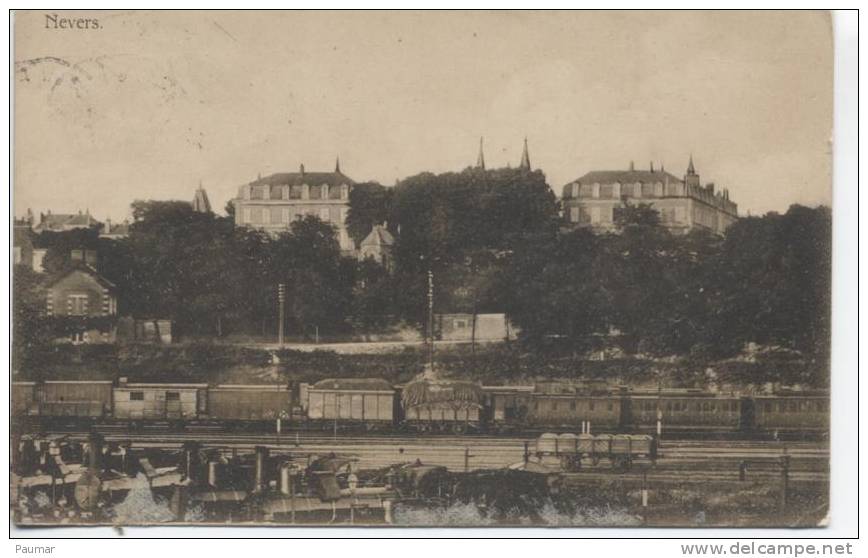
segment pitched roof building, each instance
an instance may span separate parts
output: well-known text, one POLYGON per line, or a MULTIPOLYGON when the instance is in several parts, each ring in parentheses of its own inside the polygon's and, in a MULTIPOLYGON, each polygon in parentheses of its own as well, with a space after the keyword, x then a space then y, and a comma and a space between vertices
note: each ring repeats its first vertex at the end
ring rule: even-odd
POLYGON ((35 225, 33 230, 38 233, 49 231, 59 232, 72 230, 80 228, 87 228, 102 225, 90 215, 89 211, 82 212, 80 211, 76 214, 53 214, 50 210, 46 213, 40 213, 40 222, 35 225))
POLYGON ((562 201, 566 219, 577 226, 587 226, 599 230, 614 230, 617 211, 626 204, 646 203, 650 205, 659 212, 662 224, 674 232, 685 232, 695 229, 704 229, 721 234, 738 218, 737 204, 730 200, 728 189, 715 191, 715 185, 711 182, 702 187, 691 156, 686 173, 681 179, 665 171, 662 166, 656 170, 652 162, 647 170, 636 170, 632 162, 628 170, 592 171, 563 186, 562 201))
POLYGON ((392 251, 395 241, 393 235, 389 232, 385 225, 374 225, 371 231, 360 244, 359 253, 359 259, 363 260, 368 258, 373 259, 388 269, 392 269, 392 251))
POLYGON ((355 246, 346 229, 346 218, 349 206, 349 192, 356 182, 341 172, 340 162, 336 161, 335 170, 331 172, 307 172, 302 164, 298 172, 278 173, 257 179, 240 187, 237 196, 234 200, 236 225, 260 229, 275 234, 287 229, 293 221, 311 214, 336 227, 341 251, 354 252, 355 246))

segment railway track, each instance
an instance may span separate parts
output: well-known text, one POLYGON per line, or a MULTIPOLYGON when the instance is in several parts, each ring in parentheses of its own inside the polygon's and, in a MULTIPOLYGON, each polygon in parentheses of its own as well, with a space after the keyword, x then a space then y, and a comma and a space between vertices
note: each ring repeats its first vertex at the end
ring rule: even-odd
MULTIPOLYGON (((252 453, 256 446, 265 446, 274 454, 303 459, 308 456, 334 453, 356 460, 360 468, 369 469, 383 468, 398 463, 420 461, 427 464, 444 466, 453 471, 503 468, 523 461, 527 442, 530 453, 534 451, 535 440, 521 437, 431 435, 427 436, 381 435, 338 437, 309 432, 279 436, 272 434, 199 432, 155 433, 101 432, 107 442, 129 444, 132 449, 179 451, 186 442, 197 442, 205 449, 215 449, 226 455, 252 453)), ((826 481, 829 477, 829 444, 818 442, 711 441, 662 441, 659 460, 653 465, 645 460, 638 460, 631 471, 620 473, 619 478, 634 481, 633 476, 647 473, 650 478, 665 482, 706 482, 738 480, 740 463, 747 462, 747 480, 773 480, 780 477, 779 457, 786 454, 790 457, 790 481, 826 481)), ((577 478, 612 477, 612 465, 604 459, 596 466, 586 466, 577 478)), ((89 435, 87 431, 56 433, 74 441, 85 441, 89 435)))

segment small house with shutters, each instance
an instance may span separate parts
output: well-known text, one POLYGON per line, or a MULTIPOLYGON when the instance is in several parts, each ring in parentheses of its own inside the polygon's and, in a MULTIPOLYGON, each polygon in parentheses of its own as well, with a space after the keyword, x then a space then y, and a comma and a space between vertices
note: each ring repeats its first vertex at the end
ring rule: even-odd
POLYGON ((73 268, 60 275, 48 284, 46 291, 46 314, 53 318, 58 326, 57 330, 63 332, 61 340, 77 343, 109 343, 115 341, 117 309, 117 290, 114 284, 99 274, 93 267, 82 262, 78 262, 73 268))

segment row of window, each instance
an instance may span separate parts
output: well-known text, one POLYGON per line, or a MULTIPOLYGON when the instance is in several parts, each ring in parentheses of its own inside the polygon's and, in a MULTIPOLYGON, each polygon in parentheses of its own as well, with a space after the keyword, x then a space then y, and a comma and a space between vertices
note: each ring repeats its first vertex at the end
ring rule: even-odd
MULTIPOLYGON (((533 408, 535 411, 546 410, 556 411, 565 410, 575 411, 577 407, 576 400, 566 401, 543 401, 535 400, 533 403, 533 408)), ((614 404, 611 400, 604 404, 600 402, 588 401, 588 410, 593 411, 597 409, 601 410, 604 408, 608 411, 614 411, 614 404)))
POLYGON ((655 412, 659 409, 664 409, 669 413, 683 412, 706 413, 736 413, 740 410, 738 401, 697 401, 693 402, 683 401, 666 401, 665 404, 660 404, 656 401, 644 401, 635 403, 639 410, 646 412, 655 412))
MULTIPOLYGON (((609 206, 594 206, 588 207, 580 205, 571 207, 569 217, 571 222, 586 225, 607 225, 612 224, 622 208, 609 206)), ((664 223, 686 223, 686 207, 675 207, 673 208, 662 208, 660 211, 661 221, 664 223)))
MULTIPOLYGON (((242 218, 241 222, 244 224, 258 224, 262 225, 273 224, 281 224, 286 225, 293 221, 302 219, 306 215, 316 216, 325 222, 332 222, 332 211, 330 207, 318 208, 314 207, 306 208, 284 207, 245 207, 242 211, 242 218)), ((336 223, 341 224, 346 222, 347 208, 345 207, 338 208, 336 223)))
POLYGON ((773 413, 771 412, 784 413, 813 412, 828 412, 828 401, 809 401, 804 400, 800 401, 762 402, 762 409, 764 413, 773 413))
POLYGON ((322 200, 348 199, 349 191, 349 185, 331 186, 325 184, 312 186, 304 185, 250 185, 248 192, 249 199, 260 200, 323 199, 322 200))
MULTIPOLYGON (((129 401, 144 401, 144 391, 129 391, 129 401)), ((165 394, 165 401, 180 401, 180 392, 168 391, 165 394)))
POLYGON ((575 198, 619 199, 623 196, 634 198, 661 197, 666 196, 684 196, 683 186, 679 183, 664 184, 660 182, 654 183, 637 183, 631 184, 622 184, 618 183, 610 184, 584 184, 576 183, 572 184, 570 197, 575 198))

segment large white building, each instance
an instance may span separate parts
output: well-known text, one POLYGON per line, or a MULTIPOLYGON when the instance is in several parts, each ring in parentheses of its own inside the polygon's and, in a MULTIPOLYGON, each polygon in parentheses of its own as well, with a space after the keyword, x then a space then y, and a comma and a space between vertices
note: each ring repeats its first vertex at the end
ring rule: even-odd
POLYGON ((637 204, 642 203, 649 204, 660 213, 662 224, 674 232, 685 232, 695 229, 705 229, 721 234, 738 218, 737 204, 730 200, 728 189, 716 190, 713 182, 702 186, 691 156, 686 174, 680 179, 661 168, 656 171, 651 164, 648 170, 636 170, 631 162, 629 170, 592 171, 565 185, 562 194, 562 201, 566 219, 571 223, 604 231, 614 229, 616 212, 627 203, 637 204))
POLYGON ((234 200, 236 225, 260 229, 276 234, 287 229, 292 222, 307 215, 314 215, 337 228, 338 240, 342 251, 355 251, 355 246, 346 229, 346 219, 349 207, 349 193, 355 182, 341 172, 338 161, 333 172, 307 172, 302 164, 298 172, 278 173, 257 179, 240 187, 237 196, 234 200))

